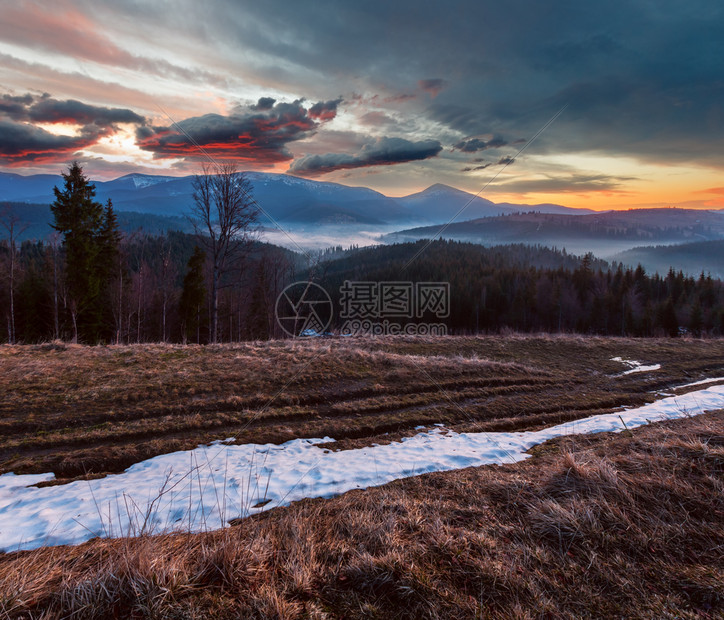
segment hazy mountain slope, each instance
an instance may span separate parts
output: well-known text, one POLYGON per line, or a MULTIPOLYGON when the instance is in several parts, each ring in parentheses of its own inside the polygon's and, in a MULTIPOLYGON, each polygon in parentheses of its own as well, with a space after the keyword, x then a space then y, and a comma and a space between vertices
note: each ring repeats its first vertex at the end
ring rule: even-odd
POLYGON ((553 214, 525 213, 499 217, 483 218, 450 224, 442 233, 440 225, 409 229, 386 235, 384 239, 389 242, 412 241, 423 238, 435 238, 441 235, 446 238, 491 245, 510 243, 540 244, 549 246, 564 247, 570 252, 581 255, 592 250, 597 255, 607 258, 619 252, 648 243, 670 244, 690 242, 696 240, 709 240, 724 239, 724 216, 710 212, 680 209, 642 209, 619 212, 615 211, 576 216, 553 214))
POLYGON ((51 175, 47 174, 26 176, 12 173, 0 172, 0 202, 5 201, 17 201, 38 202, 53 201, 53 187, 62 184, 62 177, 59 175, 51 175), (33 198, 40 198, 34 201, 33 198))
MULTIPOLYGON (((37 240, 45 240, 53 231, 51 224, 53 217, 48 204, 40 204, 13 202, 7 204, 11 207, 11 212, 19 217, 18 230, 24 231, 17 237, 20 241, 32 239, 37 240)), ((118 222, 120 227, 124 232, 131 233, 139 230, 151 234, 162 234, 169 230, 178 230, 184 232, 190 232, 192 228, 189 222, 185 217, 167 216, 145 213, 117 211, 118 222)), ((6 229, 0 227, 0 240, 7 237, 6 229)))
POLYGON ((650 273, 657 272, 662 275, 667 273, 672 266, 676 271, 681 270, 688 274, 698 276, 702 271, 716 278, 724 278, 724 240, 689 243, 671 246, 637 247, 617 254, 613 259, 622 263, 635 266, 641 264, 650 273))

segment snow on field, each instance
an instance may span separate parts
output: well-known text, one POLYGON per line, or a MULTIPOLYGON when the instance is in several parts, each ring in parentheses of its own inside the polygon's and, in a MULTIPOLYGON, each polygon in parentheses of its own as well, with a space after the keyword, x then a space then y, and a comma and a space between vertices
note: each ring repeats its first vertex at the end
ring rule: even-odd
POLYGON ((710 378, 697 381, 674 387, 675 391, 676 390, 712 383, 724 381, 724 377, 716 377, 714 378, 710 378))
POLYGON ((615 357, 610 359, 612 361, 619 362, 624 364, 630 368, 621 375, 626 375, 639 372, 646 372, 658 370, 661 368, 660 364, 646 365, 634 360, 627 360, 620 357, 615 357))
POLYGON ((521 461, 529 456, 524 453, 532 446, 553 438, 572 434, 619 431, 663 419, 673 419, 724 408, 724 384, 615 413, 595 416, 532 432, 454 433, 441 425, 396 443, 336 452, 324 445, 332 439, 296 439, 281 445, 230 445, 228 440, 190 450, 163 455, 133 465, 125 472, 100 479, 39 488, 30 485, 52 479, 54 475, 0 475, 0 550, 11 551, 49 545, 76 544, 97 536, 120 536, 183 530, 202 531, 224 527, 229 520, 309 497, 327 497, 357 488, 364 488, 427 472, 452 470, 466 467, 521 461))

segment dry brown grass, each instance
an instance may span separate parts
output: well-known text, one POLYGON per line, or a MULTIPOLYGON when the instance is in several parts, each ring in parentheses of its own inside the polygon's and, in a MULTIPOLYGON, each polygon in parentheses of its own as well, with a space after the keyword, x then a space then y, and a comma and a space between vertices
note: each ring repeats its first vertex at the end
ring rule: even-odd
POLYGON ((85 347, 56 343, 38 346, 0 346, 0 472, 33 473, 52 471, 61 479, 119 471, 142 459, 233 435, 241 442, 282 442, 293 438, 328 435, 340 440, 340 446, 377 442, 415 432, 415 426, 442 422, 460 430, 525 430, 609 411, 623 404, 638 405, 654 397, 653 391, 714 374, 724 375, 724 340, 642 340, 564 336, 512 336, 500 337, 399 338, 286 341, 213 346, 144 345, 109 347, 85 347), (623 365, 609 360, 615 355, 663 365, 660 371, 622 376, 623 365))
POLYGON ((724 615, 724 411, 674 422, 653 424, 627 433, 563 438, 536 448, 534 457, 522 463, 426 475, 326 500, 308 500, 246 520, 227 530, 207 534, 92 541, 74 548, 49 548, 0 556, 0 613, 9 618, 343 618, 567 618, 600 617, 715 618, 724 615))

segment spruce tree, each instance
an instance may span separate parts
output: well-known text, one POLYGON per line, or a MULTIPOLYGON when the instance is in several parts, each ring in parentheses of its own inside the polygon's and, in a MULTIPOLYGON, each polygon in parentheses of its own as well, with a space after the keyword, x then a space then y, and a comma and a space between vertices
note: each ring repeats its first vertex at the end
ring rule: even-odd
POLYGON ((110 197, 103 211, 102 223, 97 236, 98 246, 98 259, 96 263, 97 275, 101 287, 97 301, 99 315, 101 320, 100 331, 101 338, 106 341, 119 340, 120 334, 113 308, 113 294, 119 280, 125 277, 124 271, 120 258, 120 248, 122 237, 110 197))
POLYGON ((100 250, 98 234, 103 218, 103 206, 94 200, 95 188, 76 161, 69 166, 68 172, 63 174, 64 186, 62 190, 54 187, 55 201, 50 205, 54 218, 53 228, 64 235, 63 243, 65 250, 66 272, 66 284, 69 296, 74 343, 78 341, 80 335, 83 339, 92 340, 97 339, 100 320, 96 303, 102 286, 97 267, 97 260, 100 250))

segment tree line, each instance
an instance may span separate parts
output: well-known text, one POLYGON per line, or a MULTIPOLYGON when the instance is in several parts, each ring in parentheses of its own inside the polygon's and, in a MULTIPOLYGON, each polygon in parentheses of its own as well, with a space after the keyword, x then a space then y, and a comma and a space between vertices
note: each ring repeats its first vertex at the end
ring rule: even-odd
POLYGON ((463 242, 439 240, 433 242, 411 264, 407 263, 427 242, 408 243, 358 250, 327 265, 324 287, 333 293, 333 300, 339 307, 339 288, 345 280, 377 281, 446 282, 450 283, 450 316, 444 321, 451 333, 495 333, 508 329, 524 332, 560 332, 641 337, 692 335, 724 336, 724 283, 702 272, 697 278, 672 269, 665 275, 647 274, 643 267, 629 268, 619 264, 611 265, 589 254, 581 258, 548 248, 518 244, 489 247, 463 242))

